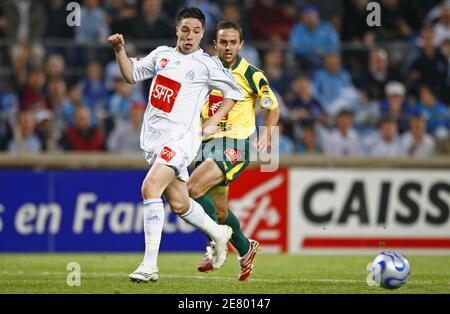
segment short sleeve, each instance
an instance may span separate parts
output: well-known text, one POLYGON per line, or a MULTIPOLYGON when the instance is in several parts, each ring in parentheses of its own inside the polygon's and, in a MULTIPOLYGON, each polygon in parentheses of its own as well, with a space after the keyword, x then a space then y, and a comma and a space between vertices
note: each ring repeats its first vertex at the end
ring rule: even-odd
POLYGON ((275 95, 269 86, 268 81, 263 72, 257 70, 252 76, 253 85, 255 88, 255 93, 260 101, 260 107, 269 110, 275 110, 278 106, 278 102, 275 95))
POLYGON ((137 82, 145 80, 151 78, 155 75, 156 69, 156 60, 158 53, 162 51, 167 49, 167 47, 161 46, 154 50, 144 58, 130 58, 131 63, 132 61, 133 68, 132 72, 134 81, 137 82))
POLYGON ((209 70, 210 75, 208 84, 211 89, 215 89, 220 90, 224 98, 236 100, 242 100, 244 99, 243 95, 232 74, 228 69, 225 69, 220 61, 214 58, 208 58, 209 70))

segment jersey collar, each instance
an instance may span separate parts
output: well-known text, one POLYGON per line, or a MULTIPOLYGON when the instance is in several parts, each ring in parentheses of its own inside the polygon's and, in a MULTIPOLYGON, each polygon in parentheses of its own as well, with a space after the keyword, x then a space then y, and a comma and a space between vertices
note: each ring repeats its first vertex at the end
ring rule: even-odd
POLYGON ((242 58, 240 55, 237 55, 237 57, 236 61, 231 70, 234 70, 240 65, 242 58))

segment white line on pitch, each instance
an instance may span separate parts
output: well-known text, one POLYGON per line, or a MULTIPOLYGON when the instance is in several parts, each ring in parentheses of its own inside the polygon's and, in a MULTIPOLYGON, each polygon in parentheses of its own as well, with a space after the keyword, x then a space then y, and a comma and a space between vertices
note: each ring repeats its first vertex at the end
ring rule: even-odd
MULTIPOLYGON (((335 283, 365 283, 365 280, 337 279, 315 278, 307 279, 309 278, 302 278, 274 279, 252 278, 249 280, 252 282, 271 282, 275 283, 286 282, 312 282, 335 283)), ((237 281, 237 277, 216 276, 204 275, 206 276, 194 275, 180 275, 160 274, 160 278, 184 279, 203 280, 228 280, 237 281)), ((121 277, 125 278, 129 275, 127 273, 101 272, 81 272, 81 276, 92 277, 121 277)), ((65 272, 42 272, 38 275, 47 276, 65 276, 68 274, 65 272)), ((24 271, 2 271, 1 273, 5 275, 25 275, 24 271)), ((407 283, 414 284, 432 284, 435 282, 429 281, 410 281, 407 283)), ((33 273, 27 275, 34 275, 33 273)))

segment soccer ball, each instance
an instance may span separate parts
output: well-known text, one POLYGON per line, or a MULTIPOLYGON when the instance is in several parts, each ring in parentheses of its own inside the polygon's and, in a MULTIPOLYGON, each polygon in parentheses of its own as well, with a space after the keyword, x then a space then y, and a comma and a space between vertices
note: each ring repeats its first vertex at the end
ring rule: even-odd
POLYGON ((406 257, 399 253, 394 251, 385 251, 376 256, 373 262, 368 264, 368 269, 370 273, 367 279, 369 285, 373 285, 380 286, 387 289, 397 289, 404 285, 408 279, 411 273, 411 267, 409 262, 406 257))

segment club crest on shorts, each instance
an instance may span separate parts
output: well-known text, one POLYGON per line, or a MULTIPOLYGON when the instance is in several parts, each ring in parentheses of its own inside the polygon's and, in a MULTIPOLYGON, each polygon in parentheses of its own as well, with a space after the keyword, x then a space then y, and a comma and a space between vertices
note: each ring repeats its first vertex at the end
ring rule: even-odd
POLYGON ((229 161, 233 164, 241 158, 241 154, 238 150, 230 148, 227 148, 224 153, 229 161))
POLYGON ((159 156, 159 157, 167 162, 170 162, 176 154, 177 153, 168 147, 166 146, 165 145, 161 152, 159 156))

